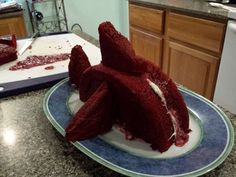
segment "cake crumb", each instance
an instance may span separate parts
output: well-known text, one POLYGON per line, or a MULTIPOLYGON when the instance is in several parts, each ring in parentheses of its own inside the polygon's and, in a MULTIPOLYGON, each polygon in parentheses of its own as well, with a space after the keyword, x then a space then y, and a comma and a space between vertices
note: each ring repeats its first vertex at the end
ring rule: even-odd
POLYGON ((48 66, 43 69, 47 70, 51 70, 54 69, 54 66, 48 66))

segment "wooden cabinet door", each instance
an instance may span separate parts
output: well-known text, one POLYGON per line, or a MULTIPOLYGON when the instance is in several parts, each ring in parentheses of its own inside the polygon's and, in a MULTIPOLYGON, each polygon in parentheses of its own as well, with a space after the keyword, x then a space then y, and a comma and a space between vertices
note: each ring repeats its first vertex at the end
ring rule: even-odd
POLYGON ((14 34, 18 37, 25 37, 27 36, 26 31, 24 20, 23 16, 15 16, 17 17, 12 17, 0 19, 0 35, 13 34, 14 34))
POLYGON ((216 80, 219 63, 219 58, 189 47, 173 42, 167 41, 165 47, 165 58, 163 62, 163 68, 166 73, 175 81, 180 84, 198 93, 211 100, 213 97, 216 80))
POLYGON ((130 27, 130 40, 135 51, 137 55, 139 55, 149 60, 150 60, 156 64, 161 67, 162 63, 162 59, 161 61, 162 55, 162 41, 163 39, 148 33, 147 33, 144 31, 136 29, 137 28, 130 27))
POLYGON ((192 17, 184 15, 173 13, 169 13, 168 16, 168 21, 167 26, 166 28, 168 37, 178 40, 182 42, 188 43, 194 46, 196 46, 213 52, 219 55, 221 54, 222 44, 223 43, 226 24, 224 23, 217 22, 200 18, 192 17))

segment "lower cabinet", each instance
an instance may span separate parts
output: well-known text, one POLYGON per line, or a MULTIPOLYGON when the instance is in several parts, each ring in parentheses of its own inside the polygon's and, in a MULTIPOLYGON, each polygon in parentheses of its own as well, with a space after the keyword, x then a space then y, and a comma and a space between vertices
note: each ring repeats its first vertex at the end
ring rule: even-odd
POLYGON ((150 60, 156 64, 161 67, 162 63, 161 61, 162 55, 162 51, 163 39, 159 37, 138 29, 130 27, 130 40, 134 49, 136 52, 136 54, 141 56, 145 58, 150 60))
POLYGON ((209 99, 212 99, 214 91, 217 74, 219 65, 219 58, 216 57, 198 50, 191 47, 191 48, 185 45, 180 44, 176 42, 166 41, 165 46, 165 57, 163 61, 163 69, 165 73, 175 81, 191 90, 200 94, 209 99))
POLYGON ((0 18, 0 35, 13 34, 14 34, 19 38, 26 37, 27 35, 24 19, 23 14, 19 15, 4 18, 0 18))
POLYGON ((130 2, 129 10, 130 18, 130 40, 137 54, 149 59, 159 66, 165 73, 177 83, 211 100, 213 99, 215 87, 219 66, 227 21, 226 20, 196 16, 190 13, 172 12, 172 11, 164 8, 158 9, 156 7, 144 6, 130 2))

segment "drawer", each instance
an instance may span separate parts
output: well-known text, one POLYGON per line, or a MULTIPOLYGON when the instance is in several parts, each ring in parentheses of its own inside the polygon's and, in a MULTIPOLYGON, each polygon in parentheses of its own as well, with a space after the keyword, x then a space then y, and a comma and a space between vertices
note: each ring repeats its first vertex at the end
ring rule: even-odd
POLYGON ((182 15, 181 14, 169 13, 167 19, 168 17, 167 30, 167 36, 171 38, 175 39, 206 49, 214 52, 218 54, 220 54, 221 53, 224 36, 226 25, 223 23, 213 21, 199 18, 182 15))
POLYGON ((162 34, 163 32, 163 19, 164 11, 151 8, 149 8, 132 4, 129 4, 129 13, 130 25, 138 27, 142 29, 147 30, 153 33, 162 34))

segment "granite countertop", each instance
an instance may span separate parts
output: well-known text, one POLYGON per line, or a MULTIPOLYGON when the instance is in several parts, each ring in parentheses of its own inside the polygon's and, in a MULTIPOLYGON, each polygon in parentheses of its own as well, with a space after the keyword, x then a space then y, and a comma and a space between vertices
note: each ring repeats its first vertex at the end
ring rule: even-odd
POLYGON ((0 18, 7 18, 12 17, 19 16, 23 14, 23 9, 15 9, 17 10, 7 11, 0 11, 0 18))
POLYGON ((218 8, 210 6, 208 2, 205 0, 128 0, 132 3, 136 3, 148 6, 167 9, 176 11, 185 12, 189 13, 193 15, 198 15, 207 17, 211 17, 226 20, 228 17, 228 11, 222 8, 218 8))
MULTIPOLYGON (((17 177, 21 176, 40 177, 44 176, 61 177, 73 176, 86 177, 122 177, 123 175, 117 173, 105 167, 94 161, 75 148, 74 146, 67 142, 65 140, 53 127, 44 114, 42 103, 45 95, 49 88, 48 88, 0 99, 0 177, 17 177), (8 135, 8 139, 4 138, 8 135)), ((204 175, 204 177, 235 177, 236 171, 236 148, 234 147, 227 159, 217 168, 204 175)), ((79 35, 98 46, 98 42, 89 36, 81 32, 78 32, 79 35)), ((236 129, 236 116, 225 111, 228 115, 235 129, 236 129)))

